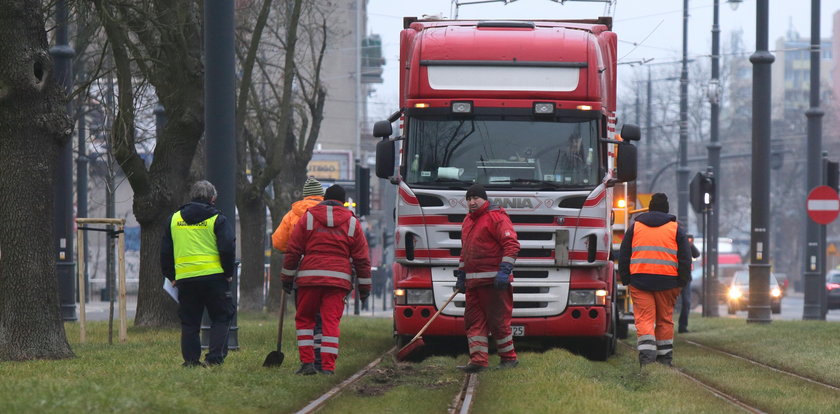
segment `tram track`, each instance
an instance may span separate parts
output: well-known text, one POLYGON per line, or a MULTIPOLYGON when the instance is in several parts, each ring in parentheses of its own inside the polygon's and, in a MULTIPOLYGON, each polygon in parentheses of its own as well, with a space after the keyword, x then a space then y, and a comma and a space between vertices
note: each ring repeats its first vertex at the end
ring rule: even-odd
MULTIPOLYGON (((318 397, 311 401, 304 407, 297 411, 296 414, 309 414, 317 412, 327 404, 333 398, 347 391, 355 384, 373 372, 378 365, 386 358, 394 356, 398 347, 394 347, 381 355, 351 376, 318 397)), ((478 383, 478 374, 465 374, 457 393, 448 407, 448 413, 453 414, 469 414, 472 408, 478 383)))
POLYGON ((824 387, 833 391, 840 392, 840 387, 812 378, 808 377, 789 371, 775 367, 769 365, 740 355, 734 354, 724 350, 690 340, 682 340, 686 343, 702 349, 713 351, 727 356, 731 358, 740 360, 769 370, 790 376, 800 380, 824 387))
MULTIPOLYGON (((756 407, 750 405, 740 400, 738 397, 728 393, 717 387, 713 384, 692 375, 688 372, 677 367, 673 367, 674 371, 678 373, 685 378, 696 384, 719 399, 723 400, 730 404, 747 412, 758 414, 766 414, 766 412, 756 407)), ((620 343, 634 351, 637 349, 634 346, 624 341, 617 341, 620 343)))

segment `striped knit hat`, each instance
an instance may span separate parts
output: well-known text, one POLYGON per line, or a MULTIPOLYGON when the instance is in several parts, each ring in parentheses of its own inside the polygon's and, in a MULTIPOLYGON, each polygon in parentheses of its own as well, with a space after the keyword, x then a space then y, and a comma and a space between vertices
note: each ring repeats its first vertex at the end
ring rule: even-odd
POLYGON ((324 192, 323 188, 321 184, 318 180, 313 177, 309 177, 303 186, 302 193, 303 197, 310 196, 323 196, 324 192))

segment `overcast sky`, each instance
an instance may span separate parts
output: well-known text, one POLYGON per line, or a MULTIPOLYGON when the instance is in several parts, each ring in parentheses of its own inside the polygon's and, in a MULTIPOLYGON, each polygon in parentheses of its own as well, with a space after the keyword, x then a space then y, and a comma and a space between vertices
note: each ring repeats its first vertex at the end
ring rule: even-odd
MULTIPOLYGON (((579 19, 610 15, 614 20, 613 30, 617 33, 619 41, 618 60, 626 63, 653 58, 652 63, 680 60, 682 52, 682 24, 683 2, 678 0, 615 0, 610 8, 606 3, 568 0, 563 4, 549 0, 517 0, 509 4, 495 3, 462 5, 457 16, 461 19, 494 18, 526 19, 531 18, 554 19, 579 19)), ((385 116, 397 109, 399 34, 404 16, 441 15, 447 18, 454 17, 453 0, 368 0, 368 33, 381 35, 383 43, 383 52, 386 62, 383 84, 376 86, 377 92, 369 100, 369 116, 375 119, 385 116)), ((810 37, 810 0, 770 0, 769 48, 774 49, 776 39, 784 36, 791 27, 805 38, 810 37)), ((688 43, 688 58, 710 61, 713 0, 689 0, 688 43)), ((746 48, 751 51, 755 50, 755 23, 756 19, 755 0, 744 0, 734 12, 724 0, 720 0, 721 45, 725 48, 732 30, 743 30, 746 48)), ((831 37, 833 14, 840 9, 840 0, 823 0, 821 7, 821 38, 831 37)), ((633 75, 631 71, 639 69, 630 65, 621 65, 619 72, 619 80, 633 75)), ((475 0, 459 0, 463 3, 475 0)))

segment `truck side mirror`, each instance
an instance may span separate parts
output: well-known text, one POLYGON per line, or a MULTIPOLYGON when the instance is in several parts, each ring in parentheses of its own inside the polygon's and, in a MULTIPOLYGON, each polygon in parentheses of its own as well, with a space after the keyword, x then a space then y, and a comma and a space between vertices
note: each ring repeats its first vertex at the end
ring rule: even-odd
POLYGON ((639 141, 641 137, 640 127, 634 124, 623 124, 620 134, 623 139, 629 141, 639 141))
MULTIPOLYGON (((376 144, 376 175, 380 178, 388 178, 394 175, 395 159, 395 142, 387 139, 384 139, 376 144)), ((382 122, 386 122, 389 130, 390 130, 390 124, 385 121, 381 121, 376 123, 378 125, 382 122)), ((376 131, 376 126, 373 130, 376 131)))
POLYGON ((637 148, 633 145, 627 142, 618 143, 618 151, 616 163, 617 171, 617 182, 627 182, 635 180, 637 176, 637 148))
POLYGON ((391 124, 388 120, 379 121, 375 122, 373 129, 373 136, 379 138, 388 138, 393 134, 393 130, 391 124))

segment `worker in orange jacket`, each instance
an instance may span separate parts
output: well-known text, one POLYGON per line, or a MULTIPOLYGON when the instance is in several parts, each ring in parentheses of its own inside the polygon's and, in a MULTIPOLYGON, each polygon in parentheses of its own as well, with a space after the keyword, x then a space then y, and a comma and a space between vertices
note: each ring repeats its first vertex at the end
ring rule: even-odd
POLYGON ((649 211, 638 216, 628 229, 622 242, 619 254, 619 275, 623 284, 628 285, 633 304, 640 366, 655 362, 671 366, 673 358, 673 343, 674 331, 673 312, 675 303, 681 289, 691 281, 691 248, 684 229, 679 226, 674 215, 668 214, 669 206, 667 197, 664 193, 654 193, 649 204, 649 211))
MULTIPOLYGON (((313 177, 309 177, 304 184, 302 188, 302 199, 293 203, 290 210, 285 214, 280 224, 272 235, 272 244, 275 249, 284 253, 286 252, 289 239, 296 224, 309 208, 313 207, 324 201, 324 190, 322 185, 318 180, 313 177)), ((321 363, 322 321, 319 312, 315 317, 315 323, 313 339, 314 341, 314 365, 316 370, 321 370, 321 363)))

